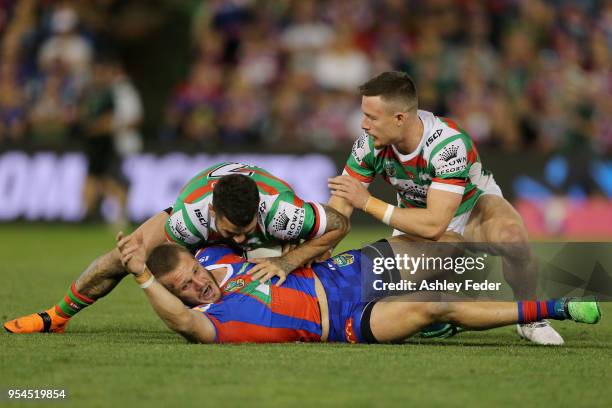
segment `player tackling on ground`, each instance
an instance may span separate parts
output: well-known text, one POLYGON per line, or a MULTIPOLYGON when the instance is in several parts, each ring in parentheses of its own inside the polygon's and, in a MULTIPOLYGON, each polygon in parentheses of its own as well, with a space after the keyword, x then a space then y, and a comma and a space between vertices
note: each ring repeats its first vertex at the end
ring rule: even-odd
POLYGON ((542 302, 534 301, 504 302, 425 302, 411 301, 413 295, 365 302, 361 299, 362 251, 348 251, 324 262, 296 270, 279 286, 279 278, 255 280, 251 272, 256 265, 235 254, 227 247, 209 247, 198 252, 196 258, 183 247, 170 243, 155 248, 147 260, 139 235, 124 238, 120 233, 117 238, 122 261, 143 289, 151 305, 168 327, 193 342, 210 343, 324 341, 359 343, 393 342, 403 340, 435 322, 449 322, 469 330, 480 330, 512 324, 533 322, 545 318, 595 324, 601 319, 598 302, 581 299, 556 299, 542 302), (192 310, 184 306, 195 306, 192 310))
MULTIPOLYGON (((354 208, 362 210, 394 228, 394 235, 403 233, 418 239, 437 240, 446 230, 461 233, 467 242, 488 244, 486 251, 503 256, 504 275, 518 299, 535 299, 535 260, 529 248, 527 232, 519 215, 502 194, 492 175, 483 167, 471 137, 453 121, 418 109, 418 99, 413 81, 406 73, 394 71, 380 74, 361 86, 363 120, 361 127, 366 133, 355 142, 342 176, 331 179, 329 184, 333 195, 328 204, 349 218, 354 208), (397 190, 397 207, 370 196, 367 187, 378 173, 397 190)), ((545 320, 517 325, 519 335, 536 343, 554 345, 563 344, 563 339, 545 320)))
MULTIPOLYGON (((229 239, 246 250, 282 243, 298 243, 303 239, 303 243, 279 257, 257 260, 258 264, 254 269, 258 277, 270 278, 275 275, 283 279, 293 270, 322 254, 338 242, 347 233, 348 225, 346 218, 332 209, 317 203, 306 203, 298 197, 289 185, 261 168, 238 163, 220 163, 201 172, 186 184, 173 207, 156 215, 141 225, 135 232, 143 237, 143 247, 147 253, 156 246, 169 240, 191 250, 206 243, 229 239)), ((57 304, 41 313, 36 313, 6 322, 3 327, 12 333, 63 332, 70 318, 83 309, 109 293, 128 274, 120 261, 119 251, 115 248, 94 261, 89 267, 70 287, 67 293, 57 304)))

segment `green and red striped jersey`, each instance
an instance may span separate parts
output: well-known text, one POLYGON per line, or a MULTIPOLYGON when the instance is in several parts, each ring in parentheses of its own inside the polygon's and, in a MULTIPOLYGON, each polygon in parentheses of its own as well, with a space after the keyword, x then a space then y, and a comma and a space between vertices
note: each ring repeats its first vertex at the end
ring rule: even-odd
POLYGON ((215 218, 209 210, 212 206, 214 184, 222 177, 231 174, 242 174, 253 179, 258 187, 260 199, 257 217, 257 230, 248 236, 243 246, 248 250, 264 246, 272 245, 285 241, 294 241, 319 237, 326 231, 326 214, 320 203, 308 203, 299 198, 288 184, 261 168, 239 163, 221 163, 204 170, 191 179, 182 189, 173 207, 172 213, 166 224, 165 230, 168 239, 189 248, 196 248, 208 241, 214 241, 222 238, 216 229, 215 218))
POLYGON ((419 110, 418 114, 424 126, 424 132, 418 147, 410 154, 401 154, 393 144, 376 150, 371 139, 366 133, 356 140, 343 172, 368 185, 372 182, 376 174, 381 174, 384 179, 396 189, 398 205, 403 208, 426 208, 427 194, 430 188, 448 191, 463 195, 462 201, 454 216, 463 214, 471 210, 482 193, 477 184, 477 180, 488 173, 482 166, 477 150, 469 135, 454 122, 447 118, 437 117, 430 112, 419 110))

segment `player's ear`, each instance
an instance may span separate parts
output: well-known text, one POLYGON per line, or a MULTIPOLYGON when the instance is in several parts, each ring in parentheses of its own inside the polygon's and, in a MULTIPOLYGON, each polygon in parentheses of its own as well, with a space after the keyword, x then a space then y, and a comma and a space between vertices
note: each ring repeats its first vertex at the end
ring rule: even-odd
POLYGON ((405 113, 401 112, 397 112, 396 114, 395 112, 395 122, 396 126, 400 127, 401 126, 404 124, 407 118, 405 113))
POLYGON ((208 204, 209 214, 210 212, 211 216, 215 216, 215 211, 213 206, 211 205, 213 204, 208 204))

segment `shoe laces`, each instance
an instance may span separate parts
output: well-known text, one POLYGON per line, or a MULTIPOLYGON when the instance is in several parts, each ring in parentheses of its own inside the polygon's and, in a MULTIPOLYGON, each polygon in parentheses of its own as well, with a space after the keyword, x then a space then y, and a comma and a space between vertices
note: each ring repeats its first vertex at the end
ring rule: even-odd
POLYGON ((549 327, 550 325, 548 321, 546 320, 541 320, 543 321, 538 321, 525 324, 523 325, 530 328, 538 328, 549 327))

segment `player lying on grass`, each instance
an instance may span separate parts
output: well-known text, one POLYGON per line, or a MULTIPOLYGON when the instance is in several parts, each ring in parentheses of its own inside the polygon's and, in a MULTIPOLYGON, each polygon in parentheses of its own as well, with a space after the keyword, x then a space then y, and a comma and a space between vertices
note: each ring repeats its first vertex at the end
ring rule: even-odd
MULTIPOLYGON (((296 243, 303 239, 307 241, 279 257, 257 260, 258 264, 254 269, 259 275, 269 277, 278 276, 283 280, 288 273, 325 252, 346 234, 348 227, 347 219, 332 209, 317 203, 307 203, 300 199, 288 184, 260 168, 238 163, 221 163, 203 171, 190 180, 182 190, 173 207, 154 216, 141 225, 135 232, 144 238, 143 245, 146 253, 160 244, 169 240, 191 250, 209 242, 230 239, 247 250, 280 243, 296 243)), ((63 332, 70 318, 83 309, 109 293, 127 273, 121 263, 118 250, 114 249, 95 260, 70 287, 67 294, 56 304, 43 312, 22 317, 5 323, 4 328, 12 333, 63 332)))
MULTIPOLYGON (((491 173, 484 168, 471 137, 452 120, 418 109, 418 95, 412 79, 403 72, 385 72, 369 80, 359 88, 362 97, 363 127, 364 135, 355 142, 342 175, 329 180, 333 195, 328 204, 349 218, 354 208, 362 210, 395 229, 394 234, 404 233, 432 240, 439 238, 445 231, 454 231, 464 236, 467 242, 490 243, 487 252, 503 256, 504 277, 513 289, 517 299, 534 299, 536 287, 536 265, 528 244, 528 236, 520 216, 502 194, 491 173), (366 189, 378 173, 397 191, 397 207, 372 197, 366 189)), ((546 321, 517 326, 519 335, 540 344, 563 344, 563 339, 546 321)))
POLYGON ((415 294, 366 303, 361 301, 361 251, 349 251, 322 263, 316 263, 311 267, 302 267, 290 274, 281 287, 277 277, 267 280, 256 281, 251 273, 255 265, 247 261, 227 247, 213 246, 200 250, 195 257, 183 247, 170 243, 164 244, 154 249, 148 258, 138 234, 125 238, 119 233, 117 246, 123 262, 143 289, 152 307, 169 328, 193 342, 209 343, 323 341, 358 343, 392 342, 402 340, 437 322, 449 322, 469 330, 482 330, 511 324, 532 322, 547 318, 595 324, 601 319, 597 302, 563 298, 544 302, 531 301, 509 302, 425 302, 411 301, 415 294))

